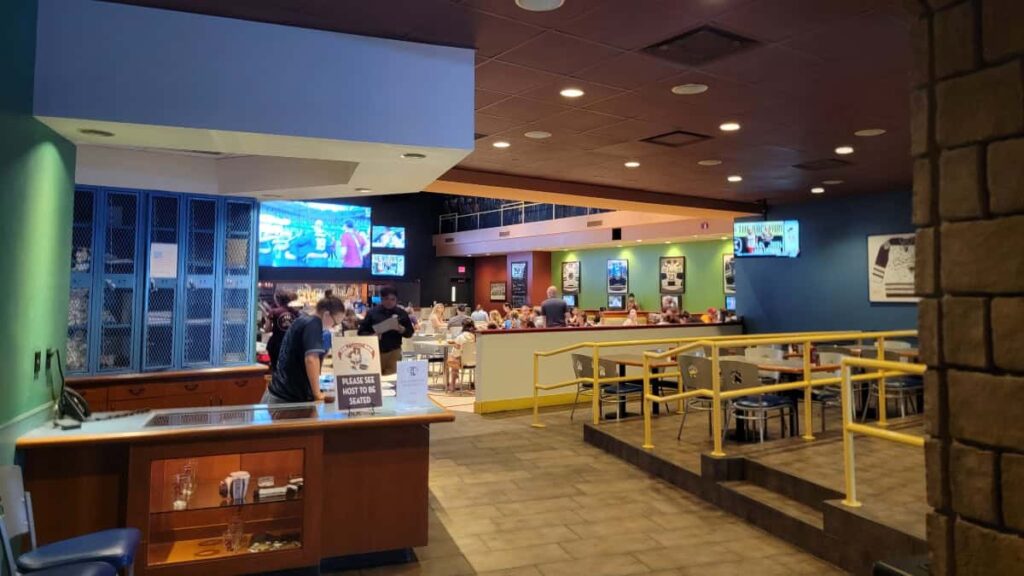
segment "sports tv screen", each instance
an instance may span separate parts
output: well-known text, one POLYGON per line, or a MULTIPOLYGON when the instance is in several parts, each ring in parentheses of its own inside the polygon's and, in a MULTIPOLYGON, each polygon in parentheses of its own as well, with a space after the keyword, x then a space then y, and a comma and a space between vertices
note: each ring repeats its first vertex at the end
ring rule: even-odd
POLYGON ((329 203, 290 201, 269 201, 261 203, 259 219, 259 265, 271 267, 330 268, 365 268, 369 266, 371 211, 369 207, 329 203))
POLYGON ((576 305, 576 297, 577 296, 569 294, 571 295, 563 295, 563 299, 566 304, 571 307, 575 307, 576 305))
POLYGON ((405 272, 405 256, 392 254, 372 254, 371 274, 381 276, 404 276, 405 272))
POLYGON ((371 244, 373 248, 400 249, 406 249, 405 227, 381 226, 376 225, 372 227, 372 239, 371 244))
POLYGON ((795 220, 783 221, 734 222, 734 253, 737 258, 765 256, 794 258, 798 256, 800 251, 799 242, 799 222, 795 220))

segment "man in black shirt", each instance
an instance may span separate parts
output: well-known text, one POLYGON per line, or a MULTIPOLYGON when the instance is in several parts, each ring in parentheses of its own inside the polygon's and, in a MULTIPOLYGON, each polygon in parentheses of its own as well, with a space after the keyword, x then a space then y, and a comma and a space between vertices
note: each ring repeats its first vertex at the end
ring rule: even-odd
POLYGON ((569 312, 568 306, 563 299, 557 297, 558 293, 556 286, 550 286, 547 290, 547 299, 542 303, 540 308, 545 320, 545 327, 566 327, 566 319, 569 312))
POLYGON ((270 312, 267 318, 267 327, 272 334, 267 343, 267 350, 270 357, 270 367, 272 375, 276 368, 284 336, 298 314, 296 310, 290 309, 289 304, 298 298, 294 292, 281 290, 274 294, 275 306, 270 312))
POLYGON ((412 338, 414 331, 413 325, 407 312, 397 305, 398 300, 397 291, 393 286, 385 286, 380 291, 381 303, 369 310, 358 328, 358 335, 375 335, 374 326, 395 316, 402 330, 392 329, 378 335, 381 355, 381 365, 382 375, 388 375, 397 373, 397 363, 401 358, 402 338, 412 338))
POLYGON ((322 357, 325 352, 323 333, 341 322, 344 311, 344 303, 337 296, 326 296, 317 303, 314 315, 304 314, 295 319, 285 334, 281 346, 280 355, 270 383, 262 401, 265 404, 318 401, 324 399, 319 387, 322 357))

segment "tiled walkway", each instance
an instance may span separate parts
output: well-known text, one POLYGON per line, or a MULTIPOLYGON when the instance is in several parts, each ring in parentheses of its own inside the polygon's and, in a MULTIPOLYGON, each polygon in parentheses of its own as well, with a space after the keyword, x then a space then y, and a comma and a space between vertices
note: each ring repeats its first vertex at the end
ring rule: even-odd
POLYGON ((581 419, 570 425, 565 411, 545 414, 550 426, 543 430, 530 429, 527 416, 500 417, 458 413, 456 423, 432 427, 431 481, 432 509, 430 545, 416 550, 420 562, 361 571, 365 575, 426 574, 448 575, 475 574, 598 576, 628 574, 775 575, 840 573, 836 568, 717 509, 691 495, 647 475, 632 466, 581 442, 581 419))

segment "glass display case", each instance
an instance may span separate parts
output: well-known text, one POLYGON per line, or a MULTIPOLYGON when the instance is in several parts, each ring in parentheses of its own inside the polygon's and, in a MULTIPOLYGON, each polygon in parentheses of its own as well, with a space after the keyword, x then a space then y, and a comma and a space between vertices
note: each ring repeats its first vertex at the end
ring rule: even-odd
POLYGON ((219 453, 209 453, 212 447, 204 446, 191 455, 186 445, 169 453, 161 449, 151 453, 145 448, 133 454, 133 470, 145 475, 149 488, 143 504, 141 497, 134 500, 141 507, 135 510, 129 503, 129 517, 135 517, 144 534, 144 554, 139 553, 141 573, 194 574, 248 573, 303 565, 307 556, 316 553, 314 540, 312 550, 307 550, 311 502, 307 490, 307 473, 310 469, 310 447, 304 437, 267 440, 263 446, 235 441, 226 443, 219 453))

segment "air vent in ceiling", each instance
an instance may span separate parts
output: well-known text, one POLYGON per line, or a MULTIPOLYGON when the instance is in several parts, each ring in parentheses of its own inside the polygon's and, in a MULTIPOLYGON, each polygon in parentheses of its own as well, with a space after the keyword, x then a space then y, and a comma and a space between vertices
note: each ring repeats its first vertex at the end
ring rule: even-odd
POLYGON ((833 158, 825 158, 827 159, 814 160, 793 165, 794 168, 810 171, 817 171, 841 168, 851 165, 851 163, 846 161, 833 158))
POLYGON ((709 26, 703 26, 642 49, 649 54, 679 64, 687 66, 700 66, 721 58, 732 55, 751 48, 759 43, 755 40, 709 26))
POLYGON ((502 238, 510 236, 510 231, 500 231, 499 233, 499 237, 502 238))
POLYGON ((710 138, 710 136, 686 131, 678 130, 646 138, 640 141, 663 146, 677 148, 696 143, 710 138))
POLYGON ((603 224, 603 220, 596 220, 592 221, 588 221, 585 226, 589 228, 594 227, 598 227, 602 225, 603 224))

